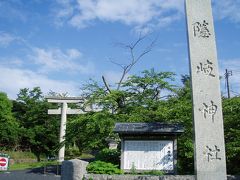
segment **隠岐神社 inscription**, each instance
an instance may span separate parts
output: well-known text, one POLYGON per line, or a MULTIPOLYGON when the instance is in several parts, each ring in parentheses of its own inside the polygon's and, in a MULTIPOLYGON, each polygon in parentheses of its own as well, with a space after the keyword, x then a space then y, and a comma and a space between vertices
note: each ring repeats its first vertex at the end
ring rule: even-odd
POLYGON ((207 150, 207 156, 208 162, 212 161, 213 160, 221 160, 221 157, 219 157, 219 154, 221 150, 215 145, 214 144, 214 148, 212 148, 208 146, 206 146, 207 150))
POLYGON ((214 73, 213 72, 213 63, 211 61, 207 60, 206 59, 206 63, 202 63, 201 61, 197 67, 197 73, 201 73, 208 76, 215 77, 214 73))
POLYGON ((223 123, 222 108, 218 67, 214 28, 213 23, 211 4, 211 0, 186 0, 186 8, 188 31, 189 53, 190 65, 193 108, 194 130, 195 140, 194 144, 195 148, 195 155, 194 153, 196 178, 198 180, 226 180, 226 168, 225 149, 224 138, 223 123))
POLYGON ((207 38, 209 38, 211 34, 208 27, 209 23, 206 22, 206 20, 203 20, 202 24, 201 22, 197 22, 193 23, 193 29, 194 37, 207 38))
POLYGON ((216 106, 212 100, 211 102, 208 106, 206 103, 203 103, 203 107, 198 110, 201 111, 203 114, 203 116, 206 120, 207 116, 210 116, 212 120, 213 123, 214 121, 214 117, 217 111, 217 104, 216 106))

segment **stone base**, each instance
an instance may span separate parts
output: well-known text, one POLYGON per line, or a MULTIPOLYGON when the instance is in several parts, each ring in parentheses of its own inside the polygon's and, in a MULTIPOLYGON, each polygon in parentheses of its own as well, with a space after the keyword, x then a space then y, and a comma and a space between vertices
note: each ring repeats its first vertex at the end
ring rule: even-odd
MULTIPOLYGON (((84 176, 84 180, 195 180, 195 176, 193 175, 168 175, 160 176, 142 175, 109 175, 91 174, 85 174, 84 176)), ((227 176, 227 179, 230 180, 240 180, 240 176, 227 176)))
POLYGON ((143 175, 103 175, 89 174, 85 174, 84 176, 84 180, 195 180, 195 176, 191 175, 169 175, 161 176, 143 175))
POLYGON ((87 173, 86 168, 88 164, 88 162, 77 159, 72 159, 74 160, 64 161, 63 161, 61 169, 61 180, 81 180, 83 179, 83 175, 87 173))

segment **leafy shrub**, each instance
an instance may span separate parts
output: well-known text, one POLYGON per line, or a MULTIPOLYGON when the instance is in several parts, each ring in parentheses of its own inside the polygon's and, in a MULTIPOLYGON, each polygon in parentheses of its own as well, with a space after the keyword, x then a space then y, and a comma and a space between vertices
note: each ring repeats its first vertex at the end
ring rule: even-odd
POLYGON ((155 175, 159 176, 164 175, 164 172, 159 170, 153 170, 149 171, 146 171, 141 174, 148 175, 155 175))
POLYGON ((135 175, 137 174, 137 170, 135 165, 134 164, 133 162, 130 170, 130 174, 135 175))
POLYGON ((102 161, 111 163, 119 166, 120 164, 120 151, 116 149, 110 149, 106 148, 102 150, 95 156, 97 157, 95 157, 97 161, 102 161))
POLYGON ((66 149, 66 153, 65 153, 67 158, 70 159, 76 158, 81 156, 81 153, 78 148, 74 147, 70 147, 66 149))
POLYGON ((110 174, 108 175, 116 174, 120 174, 124 173, 116 166, 118 165, 114 165, 114 164, 101 161, 96 161, 89 163, 87 167, 87 169, 88 173, 99 174, 110 174))
POLYGON ((132 163, 132 166, 129 173, 127 174, 138 175, 136 174, 145 175, 154 175, 159 176, 164 175, 164 172, 159 170, 155 170, 145 171, 137 171, 136 166, 135 167, 134 163, 132 163))

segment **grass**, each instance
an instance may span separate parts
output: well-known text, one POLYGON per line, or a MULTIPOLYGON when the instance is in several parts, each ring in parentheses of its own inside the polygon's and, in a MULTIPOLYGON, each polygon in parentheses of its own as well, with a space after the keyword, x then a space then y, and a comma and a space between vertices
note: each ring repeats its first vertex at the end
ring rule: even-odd
POLYGON ((82 153, 82 156, 81 154, 80 158, 85 159, 95 158, 94 157, 94 156, 88 153, 82 153))
MULTIPOLYGON (((46 157, 42 156, 41 155, 41 160, 43 161, 38 162, 34 162, 36 161, 36 157, 33 153, 29 152, 15 151, 0 151, 7 154, 11 156, 9 157, 15 161, 15 163, 11 165, 10 164, 9 170, 11 171, 16 170, 20 170, 36 168, 53 165, 56 165, 60 163, 56 161, 46 161, 46 157)), ((88 153, 83 153, 79 158, 87 159, 95 157, 88 153)), ((77 156, 69 157, 66 156, 65 158, 66 160, 75 158, 77 156)))
POLYGON ((43 167, 45 166, 56 165, 60 163, 56 161, 40 161, 42 162, 26 163, 16 163, 12 165, 11 164, 9 170, 11 171, 16 170, 20 170, 29 169, 43 167))
POLYGON ((11 159, 36 159, 36 157, 33 153, 29 152, 17 151, 2 151, 5 153, 9 155, 10 155, 11 159))
POLYGON ((164 175, 164 172, 160 170, 152 170, 150 171, 146 171, 141 174, 146 175, 153 175, 160 176, 164 175))

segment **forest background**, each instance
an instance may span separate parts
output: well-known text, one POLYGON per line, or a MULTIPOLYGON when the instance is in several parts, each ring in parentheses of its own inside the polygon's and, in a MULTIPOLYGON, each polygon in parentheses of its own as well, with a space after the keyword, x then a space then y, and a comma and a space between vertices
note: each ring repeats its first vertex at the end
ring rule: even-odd
MULTIPOLYGON (((126 81, 122 82, 118 89, 98 83, 93 80, 82 86, 82 96, 87 100, 85 105, 93 103, 103 109, 99 112, 90 112, 86 114, 68 116, 66 141, 67 153, 75 147, 75 156, 79 156, 85 152, 95 155, 99 151, 107 147, 107 143, 106 139, 111 138, 119 139, 113 132, 115 122, 153 122, 180 123, 184 125, 185 131, 178 139, 178 172, 181 174, 189 174, 193 173, 193 134, 191 93, 189 75, 182 76, 182 87, 176 87, 174 84, 174 73, 170 72, 157 72, 153 69, 143 71, 140 75, 129 76, 126 81)), ((60 145, 58 141, 60 121, 60 116, 47 115, 48 108, 57 108, 58 105, 49 104, 46 100, 39 86, 32 89, 25 88, 20 90, 16 100, 10 100, 4 92, 0 92, 0 151, 25 151, 34 153, 39 162, 43 156, 48 157, 56 156, 60 145)), ((240 97, 233 97, 229 99, 222 97, 223 103, 224 126, 226 147, 227 167, 228 174, 240 174, 240 169, 239 163, 240 161, 240 97)), ((51 91, 48 95, 60 95, 51 91)))

